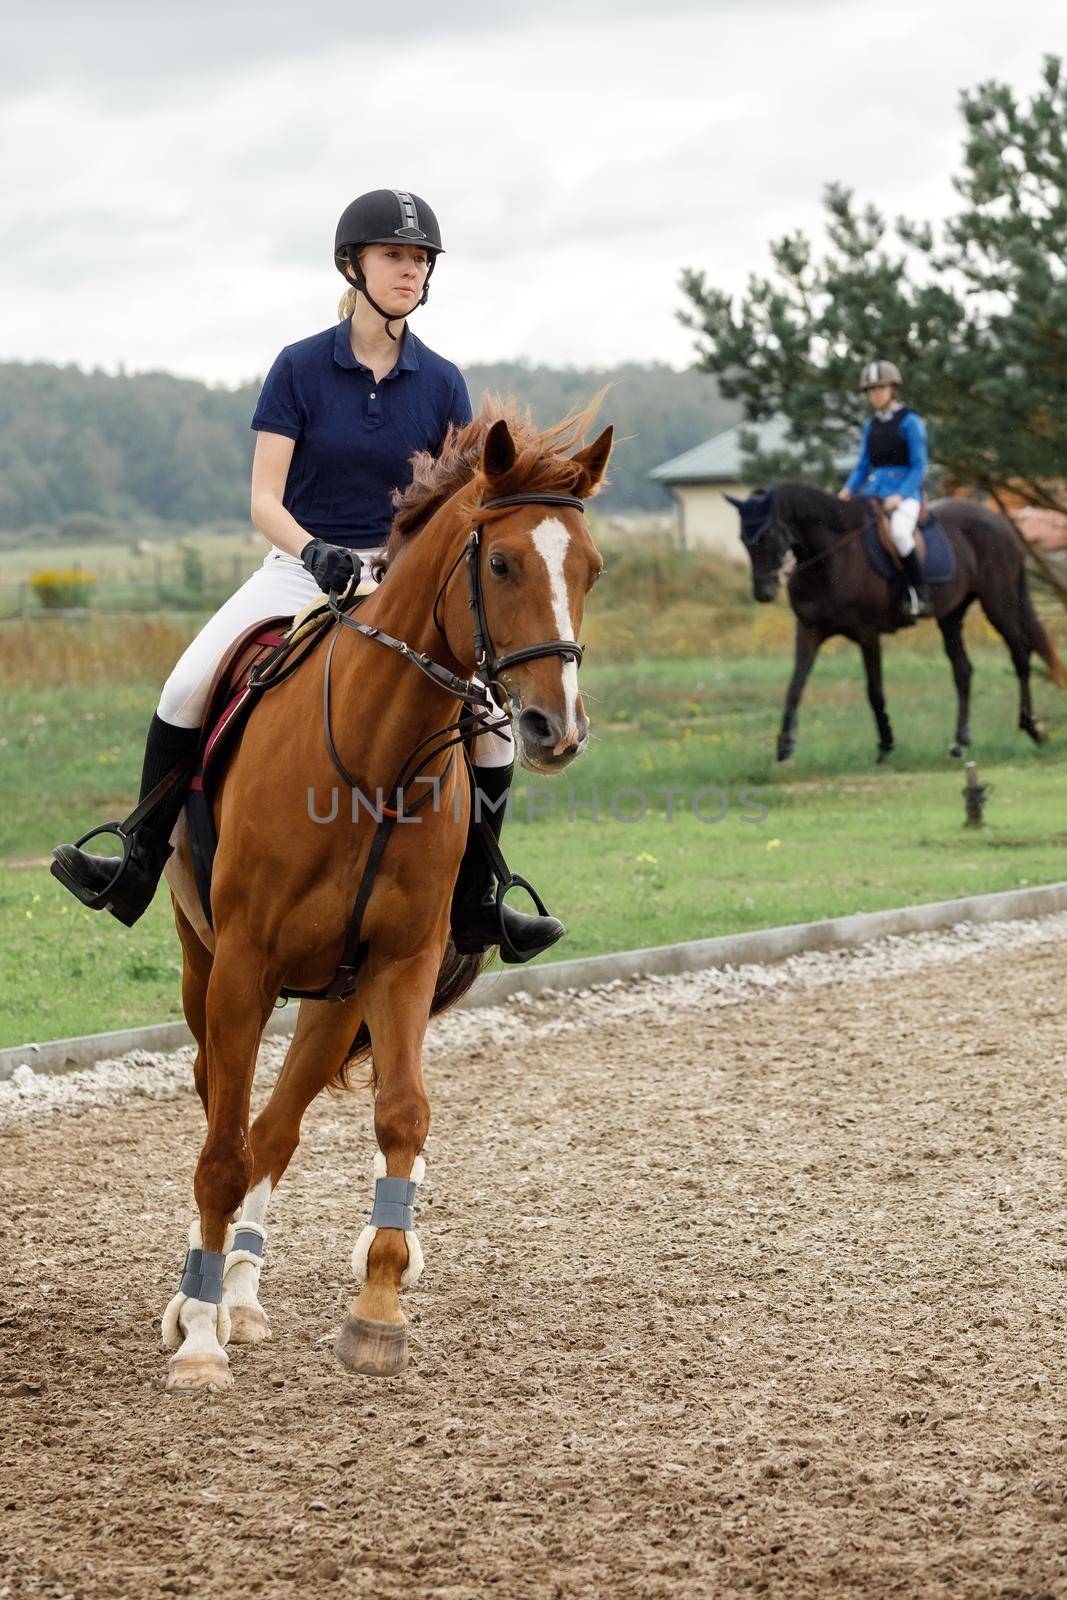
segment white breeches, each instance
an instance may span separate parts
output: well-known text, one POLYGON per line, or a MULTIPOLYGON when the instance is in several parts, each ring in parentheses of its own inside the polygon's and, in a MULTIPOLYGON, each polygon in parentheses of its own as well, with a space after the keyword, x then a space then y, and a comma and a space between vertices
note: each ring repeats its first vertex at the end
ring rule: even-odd
POLYGON ((273 547, 254 574, 231 596, 197 634, 180 657, 162 689, 157 711, 162 720, 183 728, 199 728, 212 678, 226 650, 242 632, 254 624, 276 616, 294 616, 322 593, 299 559, 273 547))
POLYGON ((915 499, 904 499, 890 514, 890 532, 893 543, 899 555, 905 556, 914 550, 916 546, 915 531, 921 508, 920 502, 915 499))
MULTIPOLYGON (((222 657, 234 640, 255 623, 277 616, 292 617, 314 601, 322 598, 322 593, 299 559, 274 547, 251 577, 227 600, 188 645, 163 687, 156 712, 163 721, 182 728, 199 727, 211 683, 222 657)), ((509 729, 480 735, 474 746, 474 763, 485 767, 508 766, 514 758, 514 746, 509 729)), ((364 582, 370 582, 368 564, 380 551, 360 551, 364 564, 364 582)))

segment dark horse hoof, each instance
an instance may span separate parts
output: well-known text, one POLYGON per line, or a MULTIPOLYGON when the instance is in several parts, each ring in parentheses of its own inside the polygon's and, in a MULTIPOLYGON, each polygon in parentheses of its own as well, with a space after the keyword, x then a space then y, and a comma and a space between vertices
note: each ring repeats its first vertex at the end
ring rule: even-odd
POLYGON ((1039 744, 1045 742, 1047 738, 1047 732, 1039 721, 1029 716, 1021 716, 1019 720, 1019 728, 1028 734, 1034 742, 1039 744))
POLYGON ((880 765, 884 764, 888 761, 894 750, 894 746, 891 745, 887 746, 880 746, 877 753, 876 760, 876 764, 880 765))
POLYGON ((336 1341, 335 1352, 340 1363, 350 1371, 363 1375, 379 1377, 396 1376, 406 1368, 408 1359, 408 1327, 406 1323, 394 1324, 374 1321, 348 1314, 336 1341))

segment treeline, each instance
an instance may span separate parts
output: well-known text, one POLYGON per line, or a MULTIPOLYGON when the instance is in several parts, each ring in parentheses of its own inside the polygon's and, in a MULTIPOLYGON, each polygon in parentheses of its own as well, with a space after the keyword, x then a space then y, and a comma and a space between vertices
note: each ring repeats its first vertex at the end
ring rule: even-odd
MULTIPOLYGON (((246 517, 253 436, 248 428, 259 385, 228 389, 160 373, 113 375, 45 364, 0 363, 0 529, 12 531, 61 525, 65 519, 92 516, 124 530, 139 519, 191 524, 246 517)), ((584 403, 605 383, 613 386, 602 413, 622 441, 613 457, 611 486, 601 502, 605 510, 666 509, 665 494, 646 479, 650 468, 736 422, 740 408, 721 397, 716 379, 695 371, 679 373, 663 364, 626 364, 610 370, 557 369, 515 362, 468 367, 466 374, 476 408, 484 392, 513 393, 543 426, 555 421, 573 405, 584 403)))

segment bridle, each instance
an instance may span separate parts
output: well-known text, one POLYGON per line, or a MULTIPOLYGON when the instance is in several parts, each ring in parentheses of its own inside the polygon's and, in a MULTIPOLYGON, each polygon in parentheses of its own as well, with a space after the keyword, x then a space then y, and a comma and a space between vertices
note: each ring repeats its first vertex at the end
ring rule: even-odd
POLYGON ((449 747, 510 724, 514 717, 507 691, 499 681, 499 673, 520 662, 552 656, 572 659, 580 665, 585 648, 575 640, 552 639, 498 654, 491 640, 481 574, 481 558, 484 521, 477 513, 515 506, 546 505, 584 510, 584 501, 573 495, 545 492, 500 497, 483 503, 476 511, 477 522, 436 592, 432 620, 443 638, 447 638, 438 615, 439 605, 460 563, 465 561, 472 621, 477 678, 463 678, 402 641, 351 614, 357 575, 339 597, 331 593, 327 605, 337 624, 323 663, 323 716, 325 743, 337 772, 351 785, 357 784, 339 756, 332 733, 330 706, 330 681, 332 657, 338 639, 346 628, 394 651, 442 688, 466 702, 466 713, 419 744, 406 761, 394 787, 399 790, 449 747))
MULTIPOLYGON (((473 622, 475 660, 478 673, 492 683, 497 681, 501 672, 519 663, 554 655, 572 659, 580 665, 585 648, 574 640, 555 639, 534 644, 501 654, 497 653, 492 643, 486 611, 481 572, 481 547, 485 520, 479 520, 439 589, 434 603, 433 620, 440 633, 445 636, 438 614, 439 603, 460 561, 465 558, 473 622)), ((484 511, 516 506, 541 505, 568 507, 584 512, 584 502, 576 496, 545 492, 537 494, 505 496, 484 503, 477 509, 484 511)))
MULTIPOLYGON (((479 678, 463 679, 432 660, 428 654, 414 651, 409 645, 358 619, 345 609, 346 596, 329 598, 329 607, 337 622, 395 651, 443 688, 465 700, 487 706, 493 703, 486 685, 498 683, 500 674, 516 664, 555 655, 581 663, 585 648, 575 640, 551 639, 499 654, 493 645, 487 616, 481 570, 482 539, 485 523, 478 513, 510 507, 541 505, 570 508, 584 512, 584 501, 573 495, 546 492, 499 497, 481 504, 474 515, 479 518, 438 589, 433 606, 433 621, 442 638, 446 637, 439 615, 439 606, 460 564, 465 562, 472 619, 475 665, 479 678)), ((331 656, 336 636, 329 647, 331 656)))

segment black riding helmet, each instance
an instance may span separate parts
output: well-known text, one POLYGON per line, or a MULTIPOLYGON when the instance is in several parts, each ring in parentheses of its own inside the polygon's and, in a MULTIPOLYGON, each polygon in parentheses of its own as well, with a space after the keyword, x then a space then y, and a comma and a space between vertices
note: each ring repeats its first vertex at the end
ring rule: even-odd
POLYGON ((392 319, 369 295, 364 274, 358 260, 358 250, 368 244, 407 244, 423 246, 429 256, 429 268, 419 304, 427 303, 429 285, 437 255, 443 253, 439 225, 433 212, 425 202, 411 192, 382 189, 362 194, 346 208, 336 228, 334 256, 336 266, 349 283, 353 282, 385 322, 388 336, 395 339, 389 324, 392 319))

